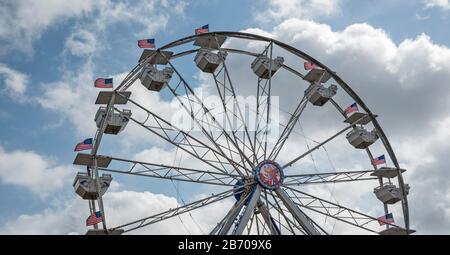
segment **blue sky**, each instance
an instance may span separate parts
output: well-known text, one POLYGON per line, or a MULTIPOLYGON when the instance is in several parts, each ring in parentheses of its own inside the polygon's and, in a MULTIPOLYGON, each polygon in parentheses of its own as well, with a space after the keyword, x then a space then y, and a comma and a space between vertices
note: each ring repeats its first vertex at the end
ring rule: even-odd
MULTIPOLYGON (((446 1, 419 0, 367 1, 268 0, 248 1, 142 1, 138 3, 121 0, 87 1, 83 4, 51 1, 17 1, 1 0, 0 25, 0 87, 0 154, 4 160, 36 160, 45 177, 27 176, 28 171, 21 173, 23 164, 1 161, 0 174, 0 232, 6 232, 24 223, 19 218, 24 215, 45 217, 45 210, 54 212, 66 210, 66 202, 74 199, 71 181, 76 171, 70 166, 75 155, 73 148, 75 144, 86 137, 92 137, 95 131, 94 116, 88 112, 83 116, 72 108, 95 109, 93 103, 94 95, 87 97, 82 86, 93 93, 92 82, 97 77, 116 76, 128 72, 136 64, 141 52, 136 45, 136 39, 155 37, 157 47, 191 34, 195 28, 208 23, 211 31, 265 31, 274 35, 280 40, 292 41, 301 49, 313 55, 322 48, 295 39, 283 26, 287 26, 295 20, 328 26, 335 36, 355 24, 366 24, 369 28, 381 31, 396 46, 409 41, 418 42, 422 33, 427 36, 424 49, 433 47, 447 51, 450 44, 449 22, 450 4, 446 1), (48 184, 45 178, 62 178, 50 181, 47 188, 39 188, 48 184), (20 181, 19 178, 36 178, 36 180, 20 181), (282 6, 293 6, 287 10, 282 6), (64 101, 68 95, 66 107, 64 101)), ((129 190, 176 196, 172 184, 149 180, 142 181, 129 178, 115 177, 120 184, 120 190, 129 190)), ((335 63, 337 56, 327 57, 325 53, 317 58, 354 80, 359 81, 352 71, 335 63)), ((130 148, 129 156, 149 148, 143 143, 130 148)), ((411 139, 400 137, 396 140, 398 147, 407 146, 411 139)), ((187 184, 180 184, 186 192, 186 196, 194 193, 194 187, 187 184)), ((107 138, 104 152, 120 152, 116 149, 108 149, 114 142, 107 138)), ((413 161, 409 161, 406 151, 404 159, 406 165, 419 168, 413 161)), ((422 122, 434 127, 436 119, 424 118, 422 122)), ((195 73, 193 65, 183 64, 180 68, 195 73)), ((438 120, 450 116, 448 110, 443 110, 438 120)), ((395 129, 395 125, 387 116, 388 128, 395 129)), ((429 157, 439 161, 440 150, 429 157)), ((445 231, 429 228, 427 233, 445 231)), ((431 60, 419 57, 414 60, 426 62, 431 60)), ((443 190, 447 190, 447 183, 441 183, 443 190)), ((368 92, 372 91, 359 88, 358 92, 368 92)), ((448 196, 444 207, 449 208, 448 196)), ((411 130, 410 137, 418 135, 411 130)), ((449 90, 443 90, 444 95, 448 95, 449 90)), ((450 73, 446 66, 443 71, 450 73)), ((390 131, 394 136, 398 131, 390 131)), ((415 100, 423 100, 418 96, 415 100)))

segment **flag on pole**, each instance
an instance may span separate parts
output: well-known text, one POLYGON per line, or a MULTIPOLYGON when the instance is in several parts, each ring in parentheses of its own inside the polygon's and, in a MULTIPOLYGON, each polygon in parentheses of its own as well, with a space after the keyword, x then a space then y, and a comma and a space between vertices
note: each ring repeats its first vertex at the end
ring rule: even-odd
POLYGON ((388 214, 382 216, 378 218, 377 219, 380 225, 381 226, 387 224, 395 224, 394 217, 393 219, 393 215, 392 213, 388 213, 388 214))
POLYGON ((372 164, 374 165, 378 165, 386 163, 385 158, 385 157, 386 156, 382 155, 376 158, 372 159, 372 164))
POLYGON ((95 87, 100 88, 113 88, 113 78, 99 78, 95 80, 95 87))
POLYGON ((101 211, 99 211, 92 213, 86 220, 86 226, 94 225, 99 223, 103 221, 103 217, 101 211))
POLYGON ((153 38, 151 39, 146 39, 138 40, 138 46, 141 48, 155 48, 155 39, 153 38))
POLYGON ((75 148, 74 151, 79 151, 88 150, 93 148, 93 139, 91 138, 87 138, 89 139, 86 139, 82 142, 78 143, 75 148))
POLYGON ((209 31, 209 24, 207 24, 203 26, 195 29, 195 35, 203 34, 204 33, 208 33, 209 31))
POLYGON ((304 69, 307 70, 316 69, 317 67, 316 65, 310 62, 304 62, 304 69))
POLYGON ((345 115, 347 115, 353 112, 357 112, 358 110, 358 108, 356 102, 355 102, 344 110, 345 115))

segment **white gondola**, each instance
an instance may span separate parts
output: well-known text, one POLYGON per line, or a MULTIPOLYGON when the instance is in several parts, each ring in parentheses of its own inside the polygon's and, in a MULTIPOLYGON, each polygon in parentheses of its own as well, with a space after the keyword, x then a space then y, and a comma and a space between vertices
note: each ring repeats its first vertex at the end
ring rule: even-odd
POLYGON ((107 168, 111 162, 112 158, 107 156, 97 155, 94 157, 93 155, 85 153, 78 153, 73 163, 75 165, 89 166, 91 167, 95 165, 95 162, 98 167, 107 168))
POLYGON ((274 75, 278 69, 283 65, 284 59, 283 57, 278 57, 275 59, 270 59, 266 56, 259 56, 252 62, 251 67, 256 75, 261 78, 263 79, 267 79, 274 75))
POLYGON ((337 89, 338 89, 336 85, 330 85, 327 89, 323 84, 317 83, 313 83, 305 90, 305 94, 310 102, 314 105, 319 106, 323 106, 330 99, 335 95, 336 95, 337 89))
POLYGON ((147 88, 148 90, 157 91, 159 92, 170 80, 174 71, 171 67, 166 67, 162 70, 158 70, 155 66, 149 66, 144 68, 143 69, 140 78, 140 80, 143 86, 147 88))
POLYGON ((220 49, 220 48, 225 41, 226 40, 226 36, 215 34, 217 35, 203 35, 196 38, 194 42, 194 45, 202 48, 215 49, 220 49))
POLYGON ((331 75, 326 71, 322 69, 312 69, 305 75, 303 79, 312 83, 326 83, 331 77, 331 75))
POLYGON ((214 73, 214 72, 217 68, 225 59, 227 55, 227 53, 225 52, 221 52, 215 53, 210 50, 206 49, 200 49, 197 53, 197 54, 194 60, 198 68, 204 72, 209 73, 214 73))
POLYGON ((76 192, 80 197, 84 199, 95 200, 100 196, 104 195, 109 187, 112 180, 112 176, 108 174, 104 174, 98 178, 99 184, 99 194, 95 184, 95 180, 86 173, 78 172, 73 183, 73 186, 76 192))
POLYGON ((114 97, 113 104, 126 104, 132 92, 126 91, 119 92, 115 91, 100 91, 96 100, 95 104, 108 104, 111 102, 113 95, 114 97))
POLYGON ((389 183, 386 183, 381 186, 374 189, 374 192, 377 198, 382 202, 386 204, 393 204, 401 200, 402 199, 402 195, 400 189, 398 188, 393 184, 389 183))
MULTIPOLYGON (((348 116, 346 116, 346 120, 344 122, 351 124, 357 124, 364 125, 368 124, 371 120, 370 116, 368 114, 360 112, 354 112, 348 116)), ((373 117, 377 118, 377 115, 373 115, 373 117)))
POLYGON ((350 144, 356 148, 359 149, 365 149, 372 144, 379 138, 377 132, 374 130, 370 131, 370 132, 365 129, 362 127, 354 127, 354 129, 348 133, 347 133, 346 137, 350 144))
POLYGON ((405 169, 400 169, 388 167, 382 167, 380 168, 373 171, 375 172, 371 173, 371 176, 374 176, 386 178, 394 178, 398 176, 398 172, 400 171, 402 173, 406 171, 405 169))
POLYGON ((172 57, 174 52, 161 50, 145 49, 142 53, 140 58, 138 62, 142 64, 145 63, 152 65, 167 65, 172 57))
MULTIPOLYGON (((126 126, 132 114, 130 110, 126 110, 124 109, 119 113, 111 112, 108 119, 106 121, 106 127, 104 131, 105 134, 113 134, 115 135, 122 131, 126 126)), ((97 112, 95 117, 95 121, 97 125, 98 128, 102 127, 101 126, 102 120, 105 118, 107 109, 105 108, 107 107, 100 107, 97 112)))

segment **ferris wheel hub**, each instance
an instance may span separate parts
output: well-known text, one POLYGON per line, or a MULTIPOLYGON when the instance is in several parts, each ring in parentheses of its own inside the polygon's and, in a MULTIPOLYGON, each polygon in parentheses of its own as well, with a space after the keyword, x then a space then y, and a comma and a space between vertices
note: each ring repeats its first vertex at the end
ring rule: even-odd
POLYGON ((258 183, 263 187, 266 189, 274 190, 278 188, 283 182, 284 176, 283 172, 279 164, 274 161, 270 160, 265 160, 261 162, 255 167, 255 178, 258 183))

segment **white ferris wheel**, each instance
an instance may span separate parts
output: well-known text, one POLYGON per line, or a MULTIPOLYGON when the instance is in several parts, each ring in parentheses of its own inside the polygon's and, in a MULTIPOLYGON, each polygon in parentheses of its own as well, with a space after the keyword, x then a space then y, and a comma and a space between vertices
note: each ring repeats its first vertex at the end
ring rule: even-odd
POLYGON ((87 171, 77 173, 74 183, 75 192, 89 202, 90 213, 101 212, 102 222, 93 226, 87 234, 121 234, 143 228, 151 228, 153 224, 206 207, 220 201, 232 201, 232 205, 209 230, 209 234, 273 234, 306 234, 311 235, 332 234, 321 217, 368 233, 385 234, 409 234, 415 231, 410 229, 407 196, 410 188, 403 180, 403 172, 388 139, 373 113, 351 87, 329 68, 304 52, 277 40, 253 34, 237 32, 210 32, 179 39, 160 48, 144 50, 137 64, 113 91, 99 91, 96 103, 101 105, 95 117, 98 128, 91 153, 78 153, 73 164, 85 166, 87 171), (213 186, 218 192, 195 201, 190 201, 156 214, 115 225, 107 225, 109 215, 102 204, 113 175, 128 175, 137 178, 153 178, 162 182, 188 182, 194 185, 213 186), (157 157, 142 161, 98 153, 104 135, 121 135, 127 125, 134 125, 146 131, 166 146, 189 158, 190 163, 168 164, 166 160, 157 157), (381 221, 376 215, 349 207, 337 199, 312 193, 330 185, 348 185, 364 182, 366 197, 371 197, 386 215, 391 214, 391 207, 396 212, 397 222, 381 221), (131 92, 134 85, 146 87, 145 93, 160 93, 176 104, 190 124, 181 126, 157 109, 150 108, 131 92), (324 158, 313 153, 333 154, 333 149, 346 163, 344 150, 365 154, 360 163, 348 159, 348 169, 316 170, 324 158), (308 118, 333 132, 322 139, 312 139, 305 135, 308 118), (208 96, 216 99, 213 108, 198 91, 199 86, 193 78, 192 72, 201 73, 208 96), (326 117, 331 116, 339 121, 329 124, 326 117), (345 143, 326 147, 341 138, 345 143), (356 102, 350 110, 341 104, 356 102), (254 98, 253 104, 248 101, 242 103, 242 98, 254 98), (386 158, 374 157, 374 153, 386 154, 386 158), (355 165, 370 167, 355 170, 355 165), (377 160, 385 160, 381 168, 377 160), (326 115, 314 112, 327 111, 326 115), (305 148, 301 153, 296 151, 305 148))

